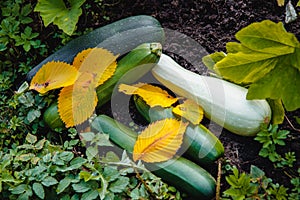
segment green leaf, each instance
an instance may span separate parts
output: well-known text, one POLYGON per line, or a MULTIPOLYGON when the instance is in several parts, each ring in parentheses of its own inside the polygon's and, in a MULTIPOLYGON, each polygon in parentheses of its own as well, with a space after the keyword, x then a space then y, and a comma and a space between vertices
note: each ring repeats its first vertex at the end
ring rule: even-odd
POLYGON ((29 111, 26 118, 27 119, 29 123, 33 122, 33 121, 41 116, 41 114, 40 110, 37 110, 33 109, 29 111))
POLYGON ((39 183, 34 183, 33 186, 33 190, 36 195, 41 199, 44 199, 45 195, 45 192, 43 186, 39 183))
POLYGON ((25 139, 26 139, 26 141, 30 143, 31 144, 32 144, 36 143, 37 139, 37 137, 36 136, 29 133, 28 133, 25 139))
POLYGON ((263 77, 273 69, 274 69, 277 64, 276 55, 265 53, 254 52, 250 54, 242 52, 234 53, 234 54, 230 53, 223 59, 215 65, 215 71, 218 71, 223 78, 228 79, 234 82, 239 84, 244 83, 249 83, 254 82, 258 80, 263 77))
POLYGON ((127 177, 122 177, 124 176, 120 177, 116 180, 117 181, 111 183, 109 186, 109 190, 114 193, 119 193, 123 192, 129 183, 129 178, 127 177))
POLYGON ((91 189, 90 185, 86 182, 81 181, 81 182, 77 184, 73 184, 72 186, 75 191, 75 192, 82 193, 86 192, 91 189))
POLYGON ((264 171, 263 171, 257 167, 253 165, 251 165, 250 172, 250 173, 252 177, 253 178, 257 179, 257 178, 261 179, 264 175, 265 177, 265 175, 264 171))
POLYGON ((281 22, 275 23, 269 20, 265 20, 265 21, 254 23, 242 29, 236 34, 236 37, 241 43, 233 43, 227 46, 228 50, 233 53, 228 53, 227 56, 220 61, 215 66, 215 71, 218 71, 222 77, 238 84, 250 84, 247 96, 247 99, 265 99, 282 100, 285 108, 289 111, 295 110, 300 107, 300 44, 295 35, 291 33, 286 32, 281 22))
POLYGON ((225 57, 227 55, 223 52, 215 52, 215 53, 205 56, 202 59, 202 61, 206 67, 210 70, 214 71, 214 65, 225 57))
POLYGON ((91 190, 87 192, 82 195, 81 200, 92 200, 97 198, 99 194, 97 190, 91 190))
POLYGON ((58 182, 56 179, 50 176, 46 177, 42 182, 42 186, 43 185, 47 187, 57 184, 58 182))
POLYGON ((280 99, 272 99, 270 100, 269 98, 268 102, 271 108, 272 112, 272 124, 279 124, 283 123, 285 114, 285 112, 284 108, 280 99))
POLYGON ((71 183, 72 179, 71 178, 67 176, 68 177, 66 177, 59 182, 56 190, 57 194, 59 194, 65 190, 71 183))
POLYGON ((116 168, 112 167, 105 167, 103 173, 103 175, 106 181, 107 180, 109 182, 111 182, 117 179, 120 175, 119 171, 116 168))
POLYGON ((11 189, 10 189, 12 194, 21 194, 25 192, 27 187, 27 185, 25 184, 21 184, 16 187, 11 189))
POLYGON ((54 23, 56 25, 66 33, 71 36, 76 27, 79 17, 82 13, 81 6, 85 1, 86 0, 68 0, 69 5, 70 7, 66 6, 63 0, 39 0, 34 10, 35 11, 40 12, 42 18, 44 22, 45 26, 47 26, 51 23, 54 23))
POLYGON ((300 47, 297 39, 295 35, 291 33, 287 33, 284 27, 282 22, 277 23, 277 24, 269 20, 263 20, 265 21, 253 23, 246 27, 242 29, 235 35, 238 40, 246 47, 252 50, 260 52, 270 53, 278 55, 283 55, 295 52, 294 51, 294 47, 300 47))
POLYGON ((300 86, 299 88, 300 82, 300 71, 295 68, 283 64, 278 66, 263 78, 256 82, 251 85, 248 90, 247 99, 263 99, 267 98, 274 99, 281 99, 287 111, 291 111, 295 110, 300 107, 300 86))
POLYGON ((59 155, 59 158, 64 161, 68 162, 73 159, 74 155, 72 152, 68 151, 63 151, 65 152, 61 152, 59 155))

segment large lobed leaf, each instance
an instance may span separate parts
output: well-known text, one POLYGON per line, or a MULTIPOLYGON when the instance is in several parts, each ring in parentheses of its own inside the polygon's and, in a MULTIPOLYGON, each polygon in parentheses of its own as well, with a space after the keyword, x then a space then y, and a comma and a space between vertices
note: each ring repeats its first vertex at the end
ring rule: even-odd
POLYGON ((269 20, 266 20, 261 22, 252 24, 240 30, 236 35, 236 37, 240 43, 228 43, 226 47, 229 54, 215 64, 214 68, 217 73, 224 78, 236 83, 249 85, 247 99, 265 99, 282 100, 283 104, 288 112, 300 108, 300 44, 295 35, 286 31, 281 22, 275 23, 269 20))
POLYGON ((66 33, 71 36, 76 27, 79 17, 82 13, 81 6, 85 1, 86 0, 69 0, 65 1, 70 5, 66 5, 63 0, 39 0, 34 10, 35 11, 40 12, 40 14, 44 22, 45 26, 47 26, 51 23, 52 23, 56 25, 66 33))

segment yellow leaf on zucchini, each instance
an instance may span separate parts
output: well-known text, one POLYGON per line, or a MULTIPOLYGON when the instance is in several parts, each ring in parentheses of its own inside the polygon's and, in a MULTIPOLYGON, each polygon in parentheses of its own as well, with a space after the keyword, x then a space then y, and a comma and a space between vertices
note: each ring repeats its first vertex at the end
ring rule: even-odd
POLYGON ((51 61, 53 62, 49 62, 42 66, 33 78, 30 84, 30 89, 36 90, 37 91, 42 94, 54 89, 56 89, 74 84, 75 80, 76 80, 78 75, 78 71, 75 68, 68 64, 63 62, 59 62, 51 61))
POLYGON ((188 99, 183 102, 183 103, 178 105, 172 109, 173 113, 174 113, 186 119, 195 125, 199 124, 203 118, 203 112, 204 114, 202 107, 200 106, 192 100, 190 99, 188 99))
POLYGON ((148 162, 160 162, 165 161, 172 158, 180 147, 182 143, 183 139, 183 135, 185 131, 188 124, 178 120, 174 119, 162 119, 164 120, 157 121, 149 125, 138 137, 134 147, 133 153, 133 157, 134 161, 141 160, 148 162))
POLYGON ((83 87, 82 86, 78 84, 74 84, 74 85, 66 87, 62 89, 59 95, 58 102, 58 108, 59 114, 61 118, 66 125, 66 127, 69 127, 77 125, 82 123, 90 117, 93 113, 97 104, 97 95, 95 89, 92 87, 88 87, 91 85, 87 85, 83 87))
POLYGON ((78 55, 74 58, 73 65, 78 71, 83 72, 87 72, 93 74, 95 78, 95 81, 98 81, 97 86, 101 85, 102 84, 112 76, 115 72, 117 65, 117 64, 116 60, 118 56, 114 56, 112 53, 105 49, 99 48, 89 48, 77 54, 78 55), (98 56, 101 55, 101 57, 98 56))
POLYGON ((158 106, 164 107, 168 107, 175 103, 178 99, 174 97, 173 97, 166 91, 160 88, 149 84, 139 83, 138 84, 132 85, 132 86, 124 84, 120 84, 119 87, 119 91, 129 95, 131 95, 135 94, 141 96, 146 103, 151 107, 158 106))

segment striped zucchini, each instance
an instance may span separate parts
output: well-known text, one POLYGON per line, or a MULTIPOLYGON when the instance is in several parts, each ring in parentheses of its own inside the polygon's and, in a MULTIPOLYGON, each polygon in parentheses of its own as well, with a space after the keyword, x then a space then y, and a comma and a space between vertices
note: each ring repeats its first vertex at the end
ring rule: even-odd
POLYGON ((183 68, 170 57, 164 54, 163 54, 158 64, 152 69, 152 73, 156 79, 172 91, 180 96, 192 99, 202 106, 205 112, 205 115, 213 121, 222 126, 233 133, 244 136, 255 136, 260 129, 261 124, 270 122, 271 116, 271 110, 269 105, 266 100, 246 100, 247 89, 232 83, 216 78, 199 75, 183 68))

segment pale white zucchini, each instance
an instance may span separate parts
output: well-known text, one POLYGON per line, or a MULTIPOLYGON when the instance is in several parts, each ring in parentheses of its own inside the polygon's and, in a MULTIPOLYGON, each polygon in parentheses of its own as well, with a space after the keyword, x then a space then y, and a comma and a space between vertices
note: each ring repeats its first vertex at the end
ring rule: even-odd
POLYGON ((179 96, 185 97, 193 100, 203 107, 206 116, 210 119, 233 133, 244 136, 255 136, 259 130, 262 123, 269 123, 271 116, 271 110, 269 105, 266 100, 246 100, 247 89, 237 85, 221 79, 200 75, 183 68, 170 57, 162 53, 160 60, 156 66, 152 69, 152 73, 156 79, 179 96))

